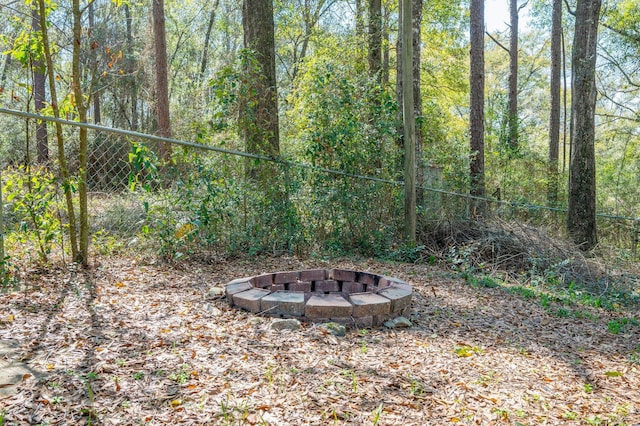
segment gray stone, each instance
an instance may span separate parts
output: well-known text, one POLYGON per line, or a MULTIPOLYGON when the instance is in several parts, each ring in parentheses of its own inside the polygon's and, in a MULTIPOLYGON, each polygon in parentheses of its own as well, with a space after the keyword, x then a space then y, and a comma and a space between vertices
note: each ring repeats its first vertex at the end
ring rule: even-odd
POLYGON ((292 330, 292 331, 301 329, 301 324, 299 320, 295 319, 274 319, 270 327, 273 330, 292 330))
POLYGON ((206 311, 210 313, 210 314, 214 316, 218 316, 222 314, 222 311, 216 307, 208 304, 205 306, 206 311))
POLYGON ((213 287, 211 287, 208 293, 209 297, 219 297, 224 295, 225 291, 225 289, 221 287, 215 286, 213 287))
POLYGON ((393 319, 389 320, 384 323, 385 326, 389 328, 407 328, 412 327, 412 324, 407 318, 400 316, 393 319))
POLYGON ((321 324, 319 327, 324 329, 331 334, 335 336, 341 337, 346 335, 346 327, 343 325, 336 322, 328 322, 330 323, 321 324))

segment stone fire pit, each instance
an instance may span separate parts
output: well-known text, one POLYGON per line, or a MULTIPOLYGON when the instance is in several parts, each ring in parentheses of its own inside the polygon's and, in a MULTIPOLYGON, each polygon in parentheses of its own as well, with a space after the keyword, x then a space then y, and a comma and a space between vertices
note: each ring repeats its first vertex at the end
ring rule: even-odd
POLYGON ((400 279, 364 272, 341 269, 315 269, 309 270, 270 273, 233 280, 226 285, 226 295, 228 302, 232 305, 252 312, 281 317, 293 317, 313 321, 331 321, 365 327, 381 325, 387 320, 406 314, 410 305, 412 294, 412 286, 400 279))

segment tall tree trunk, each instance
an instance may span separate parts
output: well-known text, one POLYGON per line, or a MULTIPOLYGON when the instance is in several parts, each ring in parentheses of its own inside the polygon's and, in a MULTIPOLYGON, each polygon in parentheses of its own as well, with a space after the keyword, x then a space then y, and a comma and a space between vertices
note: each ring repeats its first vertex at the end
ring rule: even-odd
POLYGON ((127 79, 130 85, 129 90, 131 98, 131 114, 130 125, 132 130, 138 130, 139 119, 138 108, 138 87, 134 71, 134 59, 135 55, 133 42, 132 25, 132 18, 129 6, 127 2, 124 2, 123 9, 125 14, 126 34, 126 49, 128 56, 125 63, 126 65, 127 79))
MULTIPOLYGON (((412 67, 411 78, 413 85, 413 110, 415 125, 415 130, 414 134, 415 142, 416 174, 415 180, 416 184, 416 204, 421 205, 423 201, 424 170, 423 153, 423 148, 422 144, 424 127, 421 97, 421 90, 420 83, 421 79, 420 66, 421 62, 420 41, 422 14, 422 0, 412 0, 411 24, 412 32, 412 53, 413 59, 410 63, 412 67)), ((403 103, 404 71, 403 16, 403 0, 399 0, 399 30, 396 47, 397 57, 396 80, 396 98, 399 106, 396 119, 398 137, 397 142, 399 149, 404 150, 404 130, 403 103)))
MULTIPOLYGON (((567 56, 566 52, 564 31, 561 32, 562 46, 562 61, 563 89, 562 93, 563 97, 563 129, 562 133, 563 141, 563 156, 562 169, 563 175, 566 171, 567 159, 567 131, 568 113, 567 115, 568 108, 567 91, 568 93, 566 62, 567 56)), ((571 149, 569 145, 569 152, 571 149)), ((571 143, 569 140, 569 144, 571 143)))
POLYGON ((576 15, 572 60, 572 79, 571 138, 573 147, 570 162, 569 193, 567 228, 572 239, 584 250, 589 250, 597 244, 596 213, 595 125, 596 90, 595 71, 597 52, 597 34, 601 5, 601 0, 577 0, 576 15))
MULTIPOLYGON (((71 186, 71 181, 66 159, 64 138, 62 124, 58 122, 55 125, 56 131, 57 149, 58 160, 67 209, 68 223, 68 228, 71 250, 71 254, 74 261, 78 258, 79 252, 76 228, 76 219, 71 186)), ((38 0, 39 17, 42 34, 42 42, 44 53, 51 100, 51 105, 53 112, 55 118, 60 118, 60 113, 57 101, 57 94, 51 50, 45 16, 47 15, 47 11, 44 0, 38 0)))
POLYGON ((402 41, 403 37, 403 4, 404 0, 398 0, 398 35, 396 41, 396 99, 398 107, 396 117, 397 145, 402 152, 404 149, 404 143, 403 112, 403 76, 404 72, 403 63, 403 45, 402 41))
POLYGON ((422 207, 424 196, 424 170, 423 147, 423 139, 424 125, 421 95, 421 31, 423 0, 412 0, 412 52, 413 56, 412 69, 414 109, 414 118, 416 122, 415 141, 416 171, 416 204, 422 207))
MULTIPOLYGON (((40 113, 45 107, 46 98, 45 94, 46 78, 42 61, 40 59, 33 61, 32 65, 33 73, 33 82, 34 108, 36 113, 40 113)), ((47 165, 49 161, 49 153, 48 140, 47 123, 39 120, 36 123, 36 140, 37 162, 42 165, 47 165)), ((38 8, 32 8, 32 28, 34 32, 41 32, 38 8)))
POLYGON ((518 149, 518 58, 518 38, 519 12, 517 0, 510 0, 510 46, 509 50, 510 64, 508 103, 508 112, 509 144, 513 150, 518 149))
MULTIPOLYGON (((485 80, 484 69, 484 0, 471 0, 470 5, 470 130, 470 149, 471 153, 470 170, 470 195, 478 197, 485 197, 484 148, 484 84, 485 80)), ((472 212, 474 216, 484 214, 484 201, 474 199, 472 212)))
POLYGON ((362 0, 355 0, 355 30, 357 38, 360 39, 364 36, 364 15, 363 11, 362 0))
POLYGON ((404 164, 405 200, 404 205, 405 220, 404 224, 405 240, 410 244, 414 244, 416 240, 416 165, 414 101, 413 84, 406 84, 412 79, 413 69, 412 65, 413 57, 413 25, 411 0, 402 0, 402 37, 403 53, 402 57, 403 65, 403 113, 404 141, 404 164))
POLYGON ((207 64, 208 58, 208 53, 210 41, 210 38, 217 10, 219 4, 219 0, 215 0, 212 6, 208 22, 201 59, 200 70, 200 79, 203 79, 207 64))
MULTIPOLYGON (((170 120, 168 80, 168 67, 166 41, 165 19, 164 10, 164 0, 153 0, 153 26, 155 59, 156 101, 156 111, 158 122, 158 134, 163 137, 169 138, 172 136, 170 120)), ((164 142, 160 144, 160 158, 165 162, 169 161, 172 151, 171 144, 164 142)))
POLYGON ((8 69, 11 63, 11 61, 12 55, 5 55, 5 59, 4 63, 0 77, 0 93, 2 93, 5 89, 5 85, 7 77, 8 69))
POLYGON ((314 29, 323 13, 334 3, 332 2, 327 3, 323 0, 321 0, 316 2, 314 10, 310 7, 313 2, 305 1, 305 10, 302 12, 304 24, 304 34, 302 38, 302 44, 298 55, 297 44, 294 47, 293 70, 291 74, 291 81, 295 82, 298 75, 300 66, 307 55, 309 43, 314 29))
MULTIPOLYGON (((247 98, 242 101, 240 122, 242 134, 245 140, 247 152, 256 153, 273 156, 279 155, 279 126, 277 96, 277 87, 275 65, 275 48, 273 7, 272 0, 244 0, 242 20, 244 31, 244 47, 254 55, 246 60, 244 80, 247 86, 242 91, 247 98)), ((252 161, 248 166, 247 174, 251 177, 259 177, 264 184, 270 173, 264 164, 262 168, 267 175, 258 176, 259 171, 255 169, 252 161)))
POLYGON ((388 87, 389 83, 390 65, 390 37, 389 24, 390 12, 389 7, 385 7, 383 12, 382 31, 383 48, 382 57, 382 75, 381 80, 383 87, 388 87))
MULTIPOLYGON (((74 259, 74 261, 86 267, 88 260, 89 231, 88 222, 87 183, 87 165, 88 139, 87 130, 84 126, 79 128, 79 151, 78 158, 79 162, 78 183, 79 210, 80 218, 80 227, 79 231, 80 237, 78 254, 74 259)), ((81 123, 87 123, 87 107, 85 104, 83 91, 81 86, 82 82, 81 60, 80 59, 82 43, 82 30, 81 19, 80 0, 73 0, 73 37, 74 39, 72 51, 72 83, 76 109, 78 113, 78 118, 81 123)))
POLYGON ((368 58, 370 75, 374 77, 379 84, 381 82, 382 56, 382 17, 381 0, 369 0, 369 43, 368 58))
POLYGON ((551 101, 550 112, 548 164, 548 202, 549 206, 556 206, 558 199, 558 172, 560 129, 561 103, 561 89, 562 31, 562 0, 553 0, 553 7, 551 37, 551 65, 550 88, 550 95, 551 101))
MULTIPOLYGON (((95 124, 101 124, 101 106, 100 91, 99 89, 92 93, 91 92, 91 97, 93 104, 93 115, 95 124)), ((91 62, 91 71, 92 79, 96 78, 98 61, 96 53, 98 45, 93 38, 91 40, 90 54, 91 62)), ((93 34, 95 31, 95 26, 94 1, 90 1, 88 5, 89 34, 93 34)))

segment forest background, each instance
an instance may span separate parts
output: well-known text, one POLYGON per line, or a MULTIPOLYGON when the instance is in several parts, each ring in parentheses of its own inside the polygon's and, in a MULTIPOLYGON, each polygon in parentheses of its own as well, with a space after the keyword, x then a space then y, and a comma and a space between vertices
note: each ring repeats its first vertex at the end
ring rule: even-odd
MULTIPOLYGON (((3 269, 14 257, 47 262, 53 253, 87 263, 91 246, 96 253, 148 248, 170 260, 221 250, 230 253, 353 253, 406 260, 432 259, 436 250, 460 239, 453 236, 465 219, 503 220, 539 226, 555 236, 565 237, 571 156, 572 58, 576 5, 568 2, 561 6, 561 39, 552 38, 553 3, 545 1, 511 2, 511 20, 504 31, 491 27, 483 36, 483 191, 474 193, 473 164, 480 156, 469 145, 470 119, 470 6, 466 1, 412 1, 414 107, 416 130, 417 234, 412 240, 403 231, 403 175, 401 23, 398 1, 304 0, 257 2, 243 11, 243 4, 227 0, 141 3, 97 0, 84 4, 8 1, 0 9, 0 49, 3 53, 0 83, 3 218, 3 269), (550 84, 553 48, 561 52, 561 103, 553 108, 550 84), (23 113, 36 113, 60 118, 47 124, 23 113), (265 67, 263 53, 272 49, 273 76, 265 67), (250 44, 265 41, 271 26, 271 45, 250 44), (518 33, 518 16, 528 16, 518 33), (558 136, 551 138, 554 114, 558 136), (78 122, 98 125, 75 128, 78 122)), ((595 78, 597 90, 594 147, 599 252, 621 261, 633 261, 638 255, 640 144, 638 136, 638 62, 640 5, 636 0, 606 1, 600 12, 595 78)), ((466 249, 458 243, 447 256, 459 258, 466 249)))

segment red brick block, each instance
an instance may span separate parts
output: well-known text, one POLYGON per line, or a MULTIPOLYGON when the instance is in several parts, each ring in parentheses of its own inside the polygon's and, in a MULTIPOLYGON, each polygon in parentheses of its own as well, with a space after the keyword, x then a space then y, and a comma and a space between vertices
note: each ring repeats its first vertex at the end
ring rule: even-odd
POLYGON ((280 284, 291 283, 297 281, 298 277, 298 272, 296 271, 291 271, 289 272, 280 272, 273 274, 273 283, 276 284, 280 284))
POLYGON ((317 269, 315 270, 304 270, 299 272, 299 281, 318 281, 326 279, 326 271, 323 269, 317 269))
POLYGON ((392 288, 401 288, 411 292, 413 291, 413 287, 409 284, 403 281, 398 281, 400 282, 392 282, 391 285, 392 288))
POLYGON ((264 274, 253 277, 252 282, 253 280, 253 286, 256 287, 261 288, 265 288, 270 287, 273 283, 273 274, 264 274))
POLYGON ((269 313, 270 314, 275 314, 297 316, 303 316, 305 311, 305 302, 304 293, 282 292, 274 292, 260 299, 261 306, 261 310, 269 313))
POLYGON ((408 283, 398 278, 386 276, 384 276, 380 278, 384 278, 389 281, 391 285, 410 286, 408 283))
POLYGON ((342 283, 342 292, 350 294, 351 293, 360 293, 364 292, 364 286, 362 283, 358 282, 352 282, 346 281, 342 283))
POLYGON ((338 282, 334 280, 323 280, 319 281, 315 281, 313 284, 313 291, 320 292, 336 292, 340 291, 340 286, 338 282))
POLYGON ((362 293, 358 294, 353 294, 348 297, 353 306, 353 317, 359 317, 381 315, 389 314, 390 310, 390 300, 385 297, 370 293, 362 293))
POLYGON ((380 277, 379 281, 378 279, 378 283, 377 287, 380 289, 385 288, 391 285, 392 283, 388 278, 384 277, 380 277))
POLYGON ((285 284, 272 284, 269 288, 272 292, 285 290, 285 284))
POLYGON ((338 281, 356 281, 356 273, 355 271, 339 269, 333 269, 329 271, 329 278, 338 281))
POLYGON ((377 290, 377 286, 376 286, 372 284, 368 284, 364 285, 364 292, 375 293, 377 290))
POLYGON ((311 282, 307 281, 298 281, 296 282, 292 282, 288 284, 288 288, 286 288, 290 291, 305 292, 311 292, 312 284, 311 282))
POLYGON ((412 292, 403 287, 392 286, 379 290, 378 295, 386 298, 390 300, 391 305, 390 305, 392 313, 399 313, 410 305, 412 296, 412 292))
POLYGON ((328 295, 313 295, 307 302, 305 308, 305 313, 306 317, 311 319, 330 318, 346 318, 351 316, 353 309, 352 304, 340 295, 330 294, 328 295))
POLYGON ((235 306, 242 308, 254 313, 257 313, 261 312, 261 308, 260 299, 270 294, 270 291, 264 289, 255 288, 239 293, 233 294, 233 302, 235 306))
POLYGON ((377 276, 373 274, 364 272, 358 272, 356 281, 363 284, 371 285, 375 285, 377 276))
POLYGON ((226 285, 225 290, 228 302, 233 306, 233 295, 253 288, 250 282, 250 277, 244 281, 240 280, 234 280, 226 285))

